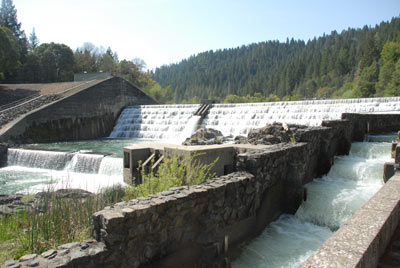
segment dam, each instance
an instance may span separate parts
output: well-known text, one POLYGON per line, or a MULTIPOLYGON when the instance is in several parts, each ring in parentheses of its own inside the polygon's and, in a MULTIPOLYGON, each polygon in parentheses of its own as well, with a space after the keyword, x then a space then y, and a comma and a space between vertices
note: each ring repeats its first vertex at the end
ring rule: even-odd
MULTIPOLYGON (((214 105, 203 119, 193 114, 201 105, 131 105, 118 112, 112 112, 115 124, 107 130, 106 139, 90 141, 73 141, 90 132, 81 128, 72 135, 61 132, 69 127, 75 128, 75 118, 66 120, 53 116, 47 121, 42 110, 40 121, 35 113, 28 115, 29 120, 23 123, 17 123, 18 129, 8 129, 8 136, 47 142, 8 149, 8 165, 0 170, 0 175, 9 168, 12 175, 17 168, 26 177, 25 171, 47 173, 54 179, 56 173, 76 174, 77 182, 86 176, 89 180, 104 180, 104 184, 122 183, 123 163, 122 147, 135 143, 156 141, 180 143, 199 127, 214 128, 219 130, 233 142, 236 136, 246 136, 250 130, 276 122, 287 124, 301 124, 309 127, 302 131, 295 142, 251 150, 233 149, 235 171, 201 185, 168 190, 151 197, 123 202, 98 212, 93 216, 95 241, 68 245, 70 253, 57 255, 53 260, 40 256, 34 256, 43 267, 56 261, 67 265, 94 267, 101 264, 106 267, 173 266, 180 265, 192 266, 192 260, 205 258, 214 261, 225 255, 225 249, 263 232, 266 226, 279 229, 290 223, 293 229, 305 224, 305 218, 312 217, 311 224, 321 226, 321 244, 335 231, 367 200, 382 186, 376 176, 361 183, 355 178, 338 178, 342 170, 353 174, 345 164, 355 158, 364 163, 374 159, 387 159, 386 146, 354 143, 364 138, 365 134, 399 130, 400 97, 344 100, 315 100, 300 102, 280 102, 274 103, 214 105), (345 217, 333 219, 310 215, 303 206, 310 204, 318 190, 333 192, 332 188, 323 188, 328 184, 337 185, 331 181, 337 181, 346 186, 350 197, 359 192, 363 199, 343 213, 345 217), (66 142, 54 142, 57 137, 57 132, 50 136, 35 130, 39 126, 56 126, 62 138, 58 141, 71 140, 66 142), (350 159, 334 156, 348 152, 351 144, 350 159), (304 197, 304 188, 308 189, 307 202, 302 204, 304 197), (324 177, 320 177, 332 167, 331 171, 324 177), (29 126, 27 122, 37 122, 29 126), (325 224, 315 224, 319 220, 325 224), (113 182, 113 177, 120 179, 113 182)), ((234 256, 233 267, 244 267, 250 264, 242 260, 253 253, 247 253, 242 249, 242 257, 234 256)), ((96 120, 90 126, 97 135, 101 120, 96 120)), ((35 182, 30 189, 14 187, 15 192, 35 191, 35 182)), ((306 257, 301 255, 293 267, 297 267, 306 257)), ((64 101, 61 106, 67 111, 68 101, 64 101)), ((46 106, 45 111, 53 111, 56 107, 46 106)), ((367 173, 373 173, 369 167, 361 168, 367 173)), ((38 182, 37 190, 48 182, 38 182)), ((20 179, 17 175, 14 179, 16 185, 20 179)), ((88 112, 85 118, 92 118, 88 112)))

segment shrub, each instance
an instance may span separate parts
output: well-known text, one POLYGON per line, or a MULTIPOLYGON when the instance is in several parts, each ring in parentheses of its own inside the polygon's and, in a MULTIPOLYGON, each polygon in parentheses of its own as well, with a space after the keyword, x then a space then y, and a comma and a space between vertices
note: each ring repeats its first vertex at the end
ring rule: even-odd
MULTIPOLYGON (((183 158, 175 154, 169 156, 167 155, 156 171, 151 171, 147 173, 141 168, 141 164, 137 169, 141 171, 142 183, 136 186, 128 186, 125 190, 126 195, 124 199, 128 200, 143 196, 145 196, 167 190, 172 187, 179 187, 183 185, 196 185, 215 177, 217 175, 211 171, 218 160, 218 158, 213 161, 212 163, 208 164, 201 163, 199 158, 202 154, 195 153, 191 158, 183 158)), ((154 164, 154 160, 151 165, 152 166, 154 164)))

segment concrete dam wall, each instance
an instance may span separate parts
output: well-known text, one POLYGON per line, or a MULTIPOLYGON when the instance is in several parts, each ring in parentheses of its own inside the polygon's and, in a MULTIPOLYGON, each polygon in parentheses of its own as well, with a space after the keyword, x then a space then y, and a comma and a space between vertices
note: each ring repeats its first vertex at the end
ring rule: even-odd
MULTIPOLYGON (((400 115, 376 115, 373 119, 353 114, 350 120, 323 121, 322 127, 310 128, 296 135, 297 142, 284 144, 272 145, 267 148, 247 151, 239 150, 235 152, 235 172, 196 186, 172 188, 159 194, 119 203, 99 211, 93 215, 93 233, 96 240, 89 240, 79 243, 72 243, 60 246, 57 250, 48 251, 39 256, 33 254, 22 257, 17 263, 24 267, 31 262, 36 262, 38 267, 121 267, 225 267, 225 254, 230 246, 258 233, 272 221, 276 219, 283 213, 294 213, 304 198, 304 185, 315 177, 326 173, 332 164, 334 155, 347 154, 359 125, 373 125, 371 120, 379 120, 381 127, 391 131, 400 129, 400 115), (384 122, 391 126, 384 126, 384 122)), ((395 225, 385 229, 385 239, 379 238, 380 247, 384 248, 394 229, 395 225)), ((390 198, 398 215, 399 198, 391 194, 390 198)), ((375 257, 382 252, 371 250, 369 259, 375 257)), ((386 187, 379 196, 388 196, 386 187)), ((355 259, 355 265, 350 267, 369 267, 364 265, 357 266, 355 259)), ((320 267, 315 263, 307 267, 320 267)))
POLYGON ((123 107, 131 105, 148 104, 156 104, 156 102, 144 93, 127 81, 118 77, 112 77, 62 99, 30 112, 13 125, 2 131, 0 139, 4 141, 11 140, 15 142, 48 142, 93 139, 108 136, 113 128, 116 120, 123 107))

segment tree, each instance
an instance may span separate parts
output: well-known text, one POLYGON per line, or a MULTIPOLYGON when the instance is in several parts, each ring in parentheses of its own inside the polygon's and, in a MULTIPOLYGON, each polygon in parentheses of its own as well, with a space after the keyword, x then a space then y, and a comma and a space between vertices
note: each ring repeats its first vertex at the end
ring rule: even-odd
POLYGON ((28 50, 30 53, 34 53, 32 52, 37 48, 39 44, 39 40, 37 36, 36 37, 35 28, 33 28, 31 33, 29 37, 28 50))
POLYGON ((9 28, 12 32, 15 37, 19 39, 21 38, 24 33, 24 32, 21 28, 21 23, 18 23, 17 16, 17 10, 16 10, 12 0, 2 0, 2 5, 0 9, 0 25, 9 28))
POLYGON ((141 86, 139 85, 138 84, 139 78, 141 74, 139 69, 133 62, 125 60, 123 60, 119 63, 118 68, 119 73, 121 73, 124 78, 136 85, 141 86))
POLYGON ((4 81, 7 78, 15 73, 20 64, 19 59, 18 40, 13 35, 10 29, 3 26, 0 29, 0 81, 4 81))
POLYGON ((360 80, 358 84, 358 88, 361 93, 361 97, 370 97, 374 95, 376 91, 376 90, 375 86, 378 79, 379 68, 378 63, 374 62, 369 66, 364 68, 361 73, 360 80))
POLYGON ((73 78, 74 56, 72 50, 67 46, 63 44, 50 43, 44 43, 39 46, 35 51, 35 53, 38 57, 40 62, 41 70, 41 78, 42 82, 56 82, 71 81, 73 78))

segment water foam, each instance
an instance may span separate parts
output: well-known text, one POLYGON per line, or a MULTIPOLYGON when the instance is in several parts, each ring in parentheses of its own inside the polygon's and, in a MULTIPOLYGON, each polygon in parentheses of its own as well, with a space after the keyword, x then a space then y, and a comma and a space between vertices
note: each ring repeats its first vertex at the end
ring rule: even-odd
MULTIPOLYGON (((335 158, 335 162, 328 174, 306 185, 308 190, 307 201, 302 204, 295 215, 282 215, 279 219, 268 226, 261 235, 253 240, 243 244, 238 249, 240 253, 234 257, 233 267, 297 267, 328 239, 330 235, 342 225, 383 185, 382 178, 383 163, 390 161, 390 143, 364 142, 360 143, 353 143, 349 156, 340 156, 335 158)), ((374 136, 372 140, 383 139, 374 136)))

